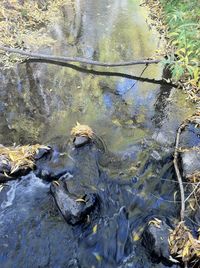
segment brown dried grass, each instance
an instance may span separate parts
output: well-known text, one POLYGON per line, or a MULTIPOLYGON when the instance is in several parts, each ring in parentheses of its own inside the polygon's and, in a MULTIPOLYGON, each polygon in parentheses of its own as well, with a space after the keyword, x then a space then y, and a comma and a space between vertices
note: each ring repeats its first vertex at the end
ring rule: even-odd
POLYGON ((196 239, 194 238, 189 229, 185 226, 184 222, 179 222, 179 223, 176 227, 171 233, 169 237, 169 241, 170 249, 171 253, 174 257, 182 259, 183 262, 188 262, 192 261, 196 262, 200 262, 200 238, 196 239))
POLYGON ((71 133, 71 135, 75 137, 76 136, 80 136, 87 137, 91 139, 93 138, 94 134, 93 130, 87 125, 81 125, 81 124, 77 122, 76 126, 72 128, 71 133))
POLYGON ((12 174, 18 170, 21 169, 26 169, 30 168, 33 169, 35 164, 34 157, 37 152, 38 154, 39 149, 45 148, 49 148, 38 144, 35 145, 29 145, 12 147, 8 147, 0 146, 0 155, 3 159, 4 163, 5 164, 9 163, 11 166, 11 170, 10 174, 12 174))

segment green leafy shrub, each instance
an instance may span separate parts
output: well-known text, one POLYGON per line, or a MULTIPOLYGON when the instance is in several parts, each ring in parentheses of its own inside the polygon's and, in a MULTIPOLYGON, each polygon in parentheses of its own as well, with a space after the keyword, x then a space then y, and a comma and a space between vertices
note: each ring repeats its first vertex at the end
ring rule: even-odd
POLYGON ((168 26, 168 40, 173 52, 169 57, 168 61, 170 68, 172 72, 172 76, 175 81, 182 81, 186 87, 191 87, 197 91, 199 91, 200 87, 200 21, 200 6, 198 0, 173 0, 169 1, 165 0, 160 0, 163 7, 164 15, 166 23, 168 26))

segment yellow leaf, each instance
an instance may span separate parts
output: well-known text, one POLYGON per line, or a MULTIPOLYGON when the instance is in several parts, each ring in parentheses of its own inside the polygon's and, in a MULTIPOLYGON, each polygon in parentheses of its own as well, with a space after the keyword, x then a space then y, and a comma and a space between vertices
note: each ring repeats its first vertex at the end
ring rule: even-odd
POLYGON ((93 230, 93 234, 94 234, 98 231, 97 230, 98 225, 96 225, 98 224, 94 225, 93 229, 91 230, 93 230))
POLYGON ((74 201, 78 202, 82 202, 86 203, 86 201, 84 199, 80 198, 79 198, 74 201))
POLYGON ((133 241, 137 241, 141 238, 139 236, 135 231, 132 236, 133 240, 133 241))
POLYGON ((59 182, 58 181, 54 181, 52 182, 58 186, 60 186, 59 182))
POLYGON ((97 253, 95 252, 93 253, 99 263, 100 262, 102 261, 102 256, 101 256, 97 253))
POLYGON ((184 257, 188 256, 189 252, 189 246, 188 241, 185 245, 185 246, 182 253, 182 257, 184 257))
POLYGON ((157 228, 161 228, 160 225, 162 221, 157 218, 152 219, 154 220, 149 221, 148 225, 152 224, 156 226, 157 228))

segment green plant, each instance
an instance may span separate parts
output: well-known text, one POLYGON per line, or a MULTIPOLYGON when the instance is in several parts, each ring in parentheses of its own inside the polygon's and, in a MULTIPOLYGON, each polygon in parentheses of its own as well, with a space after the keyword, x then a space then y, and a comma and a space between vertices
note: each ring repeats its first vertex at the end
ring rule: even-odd
POLYGON ((172 1, 160 0, 164 11, 166 24, 168 25, 168 33, 169 43, 171 47, 170 56, 168 60, 169 65, 172 72, 172 78, 176 81, 181 81, 187 85, 190 85, 194 89, 199 90, 200 86, 200 71, 199 67, 200 63, 200 28, 199 24, 200 20, 200 8, 197 0, 192 1, 186 0, 170 0, 172 1))

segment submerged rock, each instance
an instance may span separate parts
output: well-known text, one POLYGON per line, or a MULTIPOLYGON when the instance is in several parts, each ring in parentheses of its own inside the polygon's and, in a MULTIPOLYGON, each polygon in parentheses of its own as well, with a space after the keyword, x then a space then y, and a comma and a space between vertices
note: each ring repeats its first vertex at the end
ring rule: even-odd
POLYGON ((130 228, 129 224, 128 213, 125 207, 121 207, 119 211, 113 215, 113 217, 105 219, 105 218, 100 219, 100 221, 93 225, 92 230, 86 234, 80 242, 80 246, 79 257, 81 261, 82 267, 119 267, 125 257, 129 254, 132 249, 130 242, 130 228))

